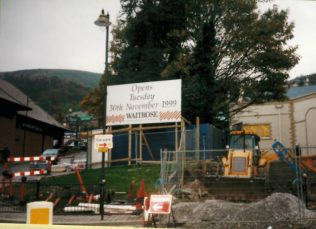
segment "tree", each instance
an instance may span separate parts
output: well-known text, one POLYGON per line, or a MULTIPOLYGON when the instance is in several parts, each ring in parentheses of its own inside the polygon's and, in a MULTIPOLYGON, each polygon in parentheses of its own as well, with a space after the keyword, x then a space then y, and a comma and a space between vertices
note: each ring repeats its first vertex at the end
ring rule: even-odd
POLYGON ((85 96, 82 100, 80 104, 80 107, 85 110, 94 115, 94 117, 97 117, 98 123, 98 125, 101 129, 103 122, 103 118, 105 113, 104 104, 105 91, 106 83, 106 76, 108 75, 103 74, 100 79, 99 85, 100 86, 96 88, 89 92, 89 94, 85 96))
POLYGON ((107 76, 103 76, 98 89, 93 90, 89 95, 85 97, 81 104, 81 107, 98 116, 102 114, 104 93, 105 85, 150 81, 161 80, 161 73, 166 66, 181 52, 181 42, 178 38, 184 35, 186 19, 184 15, 185 9, 185 0, 177 1, 166 1, 146 0, 140 1, 126 0, 122 0, 122 14, 117 26, 112 27, 112 32, 114 39, 111 44, 110 51, 114 59, 110 65, 110 70, 107 76))
POLYGON ((118 82, 137 82, 161 80, 161 73, 165 67, 173 61, 182 50, 181 39, 185 36, 184 32, 186 31, 185 0, 170 1, 144 0, 139 1, 129 0, 121 0, 122 10, 125 20, 121 20, 119 26, 114 30, 115 40, 111 50, 114 52, 114 60, 112 66, 118 82))
POLYGON ((200 116, 202 121, 206 122, 217 123, 221 121, 223 114, 228 115, 229 104, 236 102, 240 96, 248 96, 248 103, 244 107, 253 103, 285 98, 285 84, 288 77, 287 70, 291 69, 299 60, 295 52, 297 47, 288 46, 287 41, 293 37, 293 23, 287 23, 287 11, 280 11, 275 7, 262 14, 257 11, 256 1, 238 1, 224 0, 220 1, 202 0, 197 3, 193 1, 189 1, 192 11, 188 13, 190 23, 189 28, 191 42, 186 42, 190 45, 186 63, 187 74, 181 75, 184 80, 183 98, 184 102, 183 111, 187 118, 193 120, 194 116, 200 116))
POLYGON ((287 42, 293 37, 293 23, 289 23, 287 17, 288 13, 275 7, 261 14, 257 9, 256 0, 158 0, 121 0, 122 8, 122 14, 119 26, 114 29, 114 40, 111 51, 114 55, 111 71, 113 76, 109 77, 109 83, 126 83, 181 78, 183 82, 183 104, 182 108, 183 114, 187 119, 194 121, 196 116, 200 116, 202 122, 209 122, 215 124, 220 124, 225 116, 227 122, 229 111, 229 105, 236 102, 241 97, 248 97, 246 106, 256 102, 285 98, 285 91, 284 86, 288 77, 287 71, 295 65, 299 59, 295 52, 297 47, 288 46, 287 42))

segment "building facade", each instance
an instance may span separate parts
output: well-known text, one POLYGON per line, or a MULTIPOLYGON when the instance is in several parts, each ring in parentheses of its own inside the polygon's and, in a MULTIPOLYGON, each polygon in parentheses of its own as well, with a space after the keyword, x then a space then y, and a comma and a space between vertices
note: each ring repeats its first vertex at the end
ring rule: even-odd
POLYGON ((280 102, 273 102, 257 105, 253 105, 246 108, 232 117, 231 122, 232 126, 242 123, 245 129, 251 130, 259 134, 261 138, 261 148, 270 148, 275 140, 279 141, 289 148, 293 148, 297 145, 300 145, 304 154, 316 154, 316 86, 308 86, 306 91, 301 89, 305 87, 294 88, 288 92, 289 101, 280 102), (302 91, 299 93, 296 91, 302 91))
POLYGON ((7 147, 10 151, 12 156, 33 156, 40 155, 45 149, 49 148, 58 147, 62 142, 65 130, 65 128, 46 112, 34 103, 34 102, 18 89, 6 81, 0 79, 0 149, 7 147))

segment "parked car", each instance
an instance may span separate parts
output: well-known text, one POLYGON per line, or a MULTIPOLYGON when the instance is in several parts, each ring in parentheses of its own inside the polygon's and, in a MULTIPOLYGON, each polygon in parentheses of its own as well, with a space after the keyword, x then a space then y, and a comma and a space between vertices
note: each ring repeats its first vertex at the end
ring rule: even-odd
POLYGON ((52 160, 52 164, 57 164, 59 160, 59 158, 65 154, 63 149, 46 149, 42 154, 41 156, 48 157, 54 157, 54 160, 52 160))
POLYGON ((62 149, 66 152, 71 149, 84 150, 86 150, 87 146, 86 140, 83 140, 74 139, 67 141, 62 147, 62 149))
MULTIPOLYGON (((57 164, 59 161, 60 157, 64 155, 64 151, 62 149, 58 149, 52 148, 54 149, 48 149, 44 150, 44 151, 41 156, 48 158, 49 157, 54 157, 54 160, 51 161, 51 164, 57 164)), ((30 170, 46 169, 46 170, 51 168, 48 168, 48 164, 47 161, 35 161, 30 163, 30 170)))

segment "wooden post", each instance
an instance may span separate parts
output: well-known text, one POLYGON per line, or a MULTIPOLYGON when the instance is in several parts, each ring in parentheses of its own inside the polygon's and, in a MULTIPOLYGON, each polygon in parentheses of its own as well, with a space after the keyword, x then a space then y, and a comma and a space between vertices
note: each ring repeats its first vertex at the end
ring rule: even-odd
POLYGON ((195 155, 197 162, 200 158, 200 154, 199 156, 200 152, 200 118, 198 117, 196 117, 196 132, 195 136, 196 135, 195 137, 196 155, 195 155))
POLYGON ((179 150, 178 149, 178 124, 176 121, 175 126, 175 151, 179 150))
POLYGON ((186 158, 186 147, 185 130, 185 123, 183 119, 182 118, 181 125, 181 134, 182 142, 180 147, 182 155, 181 166, 181 174, 180 187, 182 188, 184 184, 184 174, 186 158))
POLYGON ((129 131, 128 129, 129 134, 128 143, 128 163, 129 167, 131 165, 132 155, 132 126, 130 123, 129 127, 129 131))
POLYGON ((205 173, 207 169, 206 160, 206 148, 205 143, 206 145, 205 140, 206 142, 205 135, 204 133, 202 137, 203 147, 203 170, 205 173))
POLYGON ((184 153, 184 158, 186 158, 186 133, 185 122, 183 119, 182 124, 182 128, 181 126, 182 131, 183 139, 182 145, 183 143, 183 147, 182 149, 184 153))
POLYGON ((154 162, 154 157, 149 144, 144 134, 142 135, 143 137, 143 139, 148 151, 149 155, 151 157, 151 161, 152 159, 154 162))
MULTIPOLYGON (((107 162, 109 168, 110 166, 111 168, 112 162, 111 163, 112 160, 112 153, 111 149, 108 149, 108 153, 107 151, 108 155, 108 164, 107 162)), ((108 134, 112 134, 112 127, 109 127, 109 129, 108 134)), ((105 153, 104 151, 103 153, 105 153)))
POLYGON ((143 133, 142 124, 140 124, 139 127, 139 160, 141 165, 143 160, 142 149, 142 137, 143 133))
POLYGON ((94 148, 91 148, 95 146, 92 145, 93 135, 93 131, 91 130, 90 129, 88 137, 87 150, 88 154, 87 155, 87 165, 88 167, 86 168, 91 169, 92 159, 92 149, 94 148))

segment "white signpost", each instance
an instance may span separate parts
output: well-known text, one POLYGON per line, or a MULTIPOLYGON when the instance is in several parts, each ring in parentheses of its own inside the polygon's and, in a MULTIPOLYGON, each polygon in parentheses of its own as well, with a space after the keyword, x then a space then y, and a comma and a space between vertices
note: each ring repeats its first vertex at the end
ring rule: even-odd
POLYGON ((156 123, 177 122, 181 122, 181 80, 168 80, 166 81, 159 81, 140 83, 129 84, 110 86, 107 87, 108 95, 107 94, 106 122, 106 126, 135 124, 156 123))
POLYGON ((95 135, 94 145, 96 150, 97 149, 100 152, 107 152, 107 149, 112 149, 113 147, 113 135, 111 134, 105 134, 103 135, 95 135))
POLYGON ((113 135, 109 134, 103 135, 104 134, 94 133, 93 134, 91 152, 91 163, 97 163, 102 161, 102 155, 103 153, 105 157, 105 161, 109 160, 108 159, 108 154, 104 152, 108 152, 108 149, 112 149, 113 147, 113 135))

